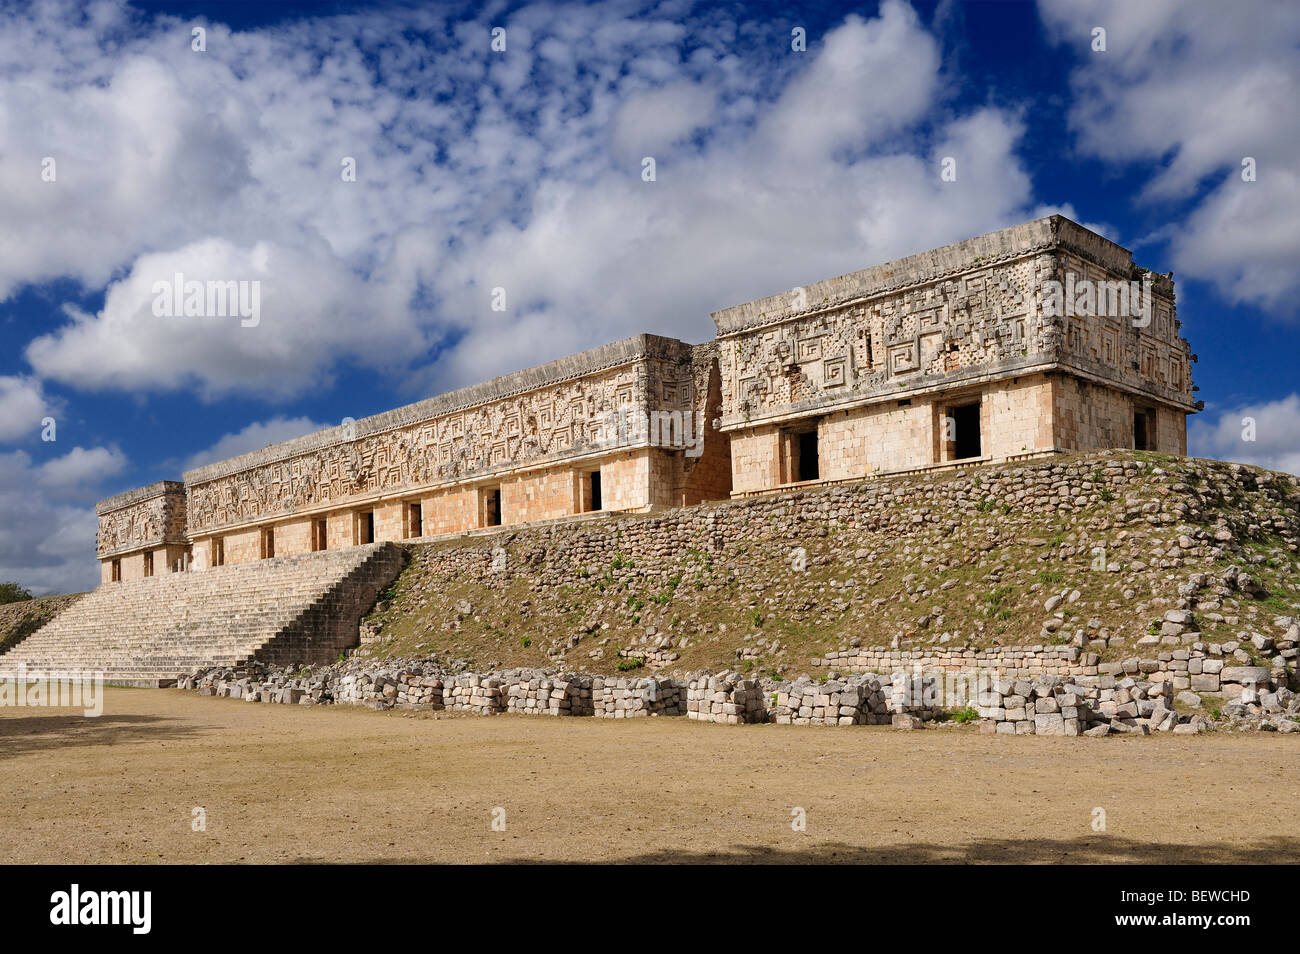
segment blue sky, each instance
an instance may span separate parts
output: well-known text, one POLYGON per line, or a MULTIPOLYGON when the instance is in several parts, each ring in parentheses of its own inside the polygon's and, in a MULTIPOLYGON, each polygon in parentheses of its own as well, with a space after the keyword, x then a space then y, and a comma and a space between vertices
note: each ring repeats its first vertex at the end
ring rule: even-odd
POLYGON ((93 586, 94 500, 219 459, 645 330, 700 342, 713 336, 709 311, 1059 211, 1132 249, 1139 264, 1176 275, 1179 317, 1200 361, 1193 373, 1207 408, 1191 425, 1191 452, 1299 472, 1300 238, 1300 8, 1276 3, 1050 0, 1039 3, 727 4, 668 3, 424 5, 264 2, 0 3, 0 575, 43 593, 93 586), (259 323, 154 315, 154 282, 175 275, 262 282, 259 323), (940 160, 957 159, 957 181, 940 181, 940 160), (507 311, 490 309, 493 287, 507 289, 507 311), (1255 441, 1242 441, 1242 417, 1256 419, 1255 441), (506 50, 490 49, 494 27, 505 28, 506 50), (641 179, 645 156, 656 160, 655 182, 641 179), (806 31, 806 50, 791 49, 794 28, 806 31), (340 175, 345 158, 355 159, 356 182, 340 175), (1243 158, 1254 159, 1255 181, 1242 180, 1243 158), (55 440, 42 440, 44 418, 56 420, 55 440))

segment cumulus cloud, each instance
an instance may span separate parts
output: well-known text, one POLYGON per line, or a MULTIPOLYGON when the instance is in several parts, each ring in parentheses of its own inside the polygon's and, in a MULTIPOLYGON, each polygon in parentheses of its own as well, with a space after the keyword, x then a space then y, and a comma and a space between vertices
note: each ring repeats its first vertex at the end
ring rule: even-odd
POLYGON ((0 452, 0 527, 0 581, 15 581, 39 595, 87 590, 98 584, 99 572, 92 545, 99 525, 93 507, 99 478, 118 472, 125 463, 120 453, 109 448, 77 449, 38 465, 26 451, 0 452))
POLYGON ((238 34, 210 23, 205 54, 189 50, 189 23, 104 2, 85 17, 70 3, 0 11, 0 134, 16 147, 0 156, 0 178, 23 186, 0 191, 0 297, 28 284, 68 275, 107 294, 94 314, 68 308, 67 323, 29 342, 26 357, 40 375, 76 388, 130 392, 193 390, 207 400, 231 394, 278 399, 328 384, 340 362, 355 363, 429 393, 647 330, 698 340, 711 336, 709 310, 1013 223, 1031 209, 1031 185, 1015 155, 1022 124, 1014 112, 989 106, 964 115, 938 108, 952 95, 935 38, 905 2, 886 0, 876 18, 851 17, 809 43, 808 53, 737 55, 736 47, 763 50, 754 31, 769 29, 714 10, 678 24, 662 8, 629 4, 622 19, 590 6, 534 3, 506 14, 507 53, 489 53, 490 14, 406 9, 306 20, 238 34), (159 318, 152 314, 153 285, 177 271, 201 281, 262 280, 263 319, 255 329, 232 320, 159 318), (938 163, 949 154, 959 162, 957 182, 941 182, 938 163), (42 157, 57 159, 57 181, 39 180, 42 157), (657 159, 656 182, 642 181, 641 156, 657 159), (489 308, 496 287, 507 290, 507 312, 489 308), (357 182, 340 177, 343 160, 355 160, 357 182))
POLYGON ((1174 268, 1211 279, 1229 301, 1294 312, 1300 277, 1294 266, 1300 255, 1300 180, 1294 157, 1300 149, 1300 124, 1287 120, 1300 96, 1300 7, 1255 0, 1226 5, 1213 0, 1148 0, 1042 0, 1039 11, 1052 38, 1079 51, 1084 62, 1072 74, 1071 122, 1085 151, 1114 163, 1141 162, 1155 168, 1143 192, 1147 201, 1192 200, 1195 207, 1182 225, 1170 233, 1174 268), (1106 29, 1107 51, 1091 52, 1092 29, 1106 29), (1243 158, 1256 162, 1256 181, 1243 181, 1243 158))
POLYGON ((66 493, 70 491, 81 491, 99 484, 104 479, 118 474, 127 467, 127 458, 117 447, 103 447, 89 448, 75 447, 72 451, 41 464, 37 471, 40 488, 58 493, 66 493))
POLYGON ((42 420, 55 409, 55 402, 47 398, 39 381, 31 377, 0 375, 0 441, 10 441, 38 434, 42 428, 42 420))
POLYGON ((140 256, 127 276, 109 286, 102 311, 92 315, 69 308, 72 323, 31 341, 26 357, 40 375, 84 388, 141 390, 192 388, 208 399, 231 393, 289 395, 320 381, 319 370, 331 367, 342 350, 362 360, 382 360, 385 355, 409 348, 420 337, 380 286, 369 286, 331 260, 328 252, 314 245, 286 248, 264 242, 243 248, 221 238, 210 238, 170 252, 140 256), (178 299, 184 311, 190 283, 198 283, 202 292, 201 314, 175 313, 178 299), (208 282, 224 293, 208 301, 208 282))
POLYGON ((182 471, 187 471, 209 463, 226 459, 261 449, 273 444, 286 441, 333 426, 313 421, 306 417, 287 418, 281 415, 265 421, 251 423, 237 432, 225 434, 211 446, 187 458, 181 467, 182 471))
POLYGON ((1204 419, 1205 415, 1189 419, 1189 452, 1195 456, 1212 457, 1240 462, 1300 475, 1300 394, 1294 393, 1275 401, 1252 404, 1221 411, 1215 420, 1204 419))

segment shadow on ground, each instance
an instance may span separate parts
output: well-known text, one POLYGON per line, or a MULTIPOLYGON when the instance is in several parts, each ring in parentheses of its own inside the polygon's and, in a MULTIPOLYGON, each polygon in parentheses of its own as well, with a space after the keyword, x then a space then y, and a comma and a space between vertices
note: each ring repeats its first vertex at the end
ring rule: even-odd
MULTIPOLYGON (((978 839, 962 843, 943 844, 910 842, 865 847, 832 843, 794 850, 742 845, 724 852, 658 851, 606 859, 520 857, 494 860, 493 864, 577 864, 590 862, 626 865, 733 864, 846 864, 871 865, 950 864, 1187 864, 1291 864, 1300 854, 1300 839, 1285 836, 1249 844, 1228 842, 1209 844, 1185 844, 1139 840, 1101 834, 1091 837, 1071 839, 978 839)), ((446 859, 376 858, 366 864, 438 863, 446 859)), ((298 863, 320 863, 311 859, 298 859, 298 863)))
POLYGON ((61 715, 46 710, 46 714, 23 717, 0 719, 0 760, 29 754, 77 747, 167 741, 193 738, 202 734, 208 727, 188 725, 178 720, 148 715, 106 714, 90 718, 77 709, 61 715))

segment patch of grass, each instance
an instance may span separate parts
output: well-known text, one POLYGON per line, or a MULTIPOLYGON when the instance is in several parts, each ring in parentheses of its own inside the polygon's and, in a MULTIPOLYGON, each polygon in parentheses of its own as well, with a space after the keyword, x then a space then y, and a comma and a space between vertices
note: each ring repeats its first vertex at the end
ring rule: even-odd
POLYGON ((974 707, 966 706, 953 709, 950 714, 951 718, 959 724, 966 724, 977 721, 979 717, 978 711, 974 707))
POLYGON ((619 659, 616 664, 616 669, 620 672, 626 672, 641 668, 646 664, 643 657, 630 656, 619 659))
POLYGON ((1010 609, 1004 606, 1007 601, 1014 591, 1014 586, 1004 585, 996 588, 985 597, 985 616, 1000 619, 1008 619, 1012 614, 1010 609))

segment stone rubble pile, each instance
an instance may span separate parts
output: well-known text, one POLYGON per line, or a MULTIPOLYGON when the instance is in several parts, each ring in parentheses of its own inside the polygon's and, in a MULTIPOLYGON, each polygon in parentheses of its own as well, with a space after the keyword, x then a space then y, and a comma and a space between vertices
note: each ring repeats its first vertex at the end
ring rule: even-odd
MULTIPOLYGON (((1191 693, 1176 696, 1172 680, 1148 681, 1128 676, 1105 675, 1064 679, 1050 674, 1031 679, 989 679, 978 690, 976 701, 983 733, 1078 736, 1102 736, 1112 733, 1149 734, 1154 731, 1171 731, 1177 734, 1195 734, 1208 728, 1211 720, 1202 712, 1176 712, 1174 701, 1200 707, 1203 700, 1191 693)), ((1300 724, 1281 715, 1289 705, 1291 714, 1300 711, 1300 701, 1287 689, 1260 692, 1254 681, 1243 687, 1242 698, 1254 700, 1255 710, 1240 702, 1224 706, 1226 717, 1269 721, 1271 728, 1284 732, 1300 731, 1300 724), (1267 706, 1259 704, 1267 696, 1267 706)), ((1267 670, 1258 670, 1264 680, 1257 685, 1267 687, 1267 670)))

